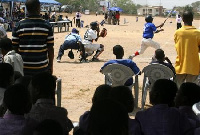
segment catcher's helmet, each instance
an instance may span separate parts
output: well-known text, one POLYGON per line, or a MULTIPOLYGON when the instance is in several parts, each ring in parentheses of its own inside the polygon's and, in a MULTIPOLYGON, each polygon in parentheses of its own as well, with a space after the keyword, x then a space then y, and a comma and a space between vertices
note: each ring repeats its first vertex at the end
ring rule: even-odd
POLYGON ((152 22, 153 21, 153 17, 150 15, 149 15, 145 17, 145 21, 148 22, 152 22))
POLYGON ((90 26, 92 30, 96 30, 98 25, 97 22, 92 22, 91 21, 90 26))
POLYGON ((75 28, 73 28, 72 30, 72 34, 73 33, 79 34, 79 31, 75 28))

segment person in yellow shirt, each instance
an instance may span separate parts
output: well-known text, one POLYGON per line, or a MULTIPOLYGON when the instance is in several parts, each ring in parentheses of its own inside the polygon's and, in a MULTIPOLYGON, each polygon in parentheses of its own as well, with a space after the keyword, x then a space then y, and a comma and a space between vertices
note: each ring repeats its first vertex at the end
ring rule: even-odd
POLYGON ((185 11, 183 14, 183 18, 184 26, 176 31, 174 37, 175 46, 177 54, 175 65, 176 77, 177 82, 177 86, 180 87, 181 84, 185 82, 192 82, 196 84, 199 73, 200 68, 199 65, 200 64, 199 59, 199 55, 198 55, 200 43, 200 31, 193 26, 192 25, 193 17, 193 13, 189 11, 185 11))

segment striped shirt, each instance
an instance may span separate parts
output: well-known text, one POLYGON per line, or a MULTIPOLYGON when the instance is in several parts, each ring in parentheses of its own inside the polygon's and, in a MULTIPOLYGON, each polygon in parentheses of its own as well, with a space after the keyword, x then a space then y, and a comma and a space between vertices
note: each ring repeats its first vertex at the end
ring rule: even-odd
POLYGON ((24 62, 24 75, 34 75, 40 72, 43 72, 48 70, 48 62, 49 64, 48 55, 48 47, 50 47, 54 45, 54 38, 51 24, 38 16, 34 15, 36 16, 29 16, 26 18, 17 23, 16 24, 14 30, 12 34, 12 41, 13 47, 18 49, 20 55, 21 55, 24 62))

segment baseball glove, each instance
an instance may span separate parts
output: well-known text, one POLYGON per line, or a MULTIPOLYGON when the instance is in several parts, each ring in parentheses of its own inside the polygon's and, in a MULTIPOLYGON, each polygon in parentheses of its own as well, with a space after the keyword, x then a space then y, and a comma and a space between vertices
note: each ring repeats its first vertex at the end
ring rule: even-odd
POLYGON ((108 29, 104 28, 101 30, 100 37, 105 37, 107 34, 107 30, 108 29))
POLYGON ((68 56, 70 59, 74 59, 74 55, 72 49, 68 52, 68 56))

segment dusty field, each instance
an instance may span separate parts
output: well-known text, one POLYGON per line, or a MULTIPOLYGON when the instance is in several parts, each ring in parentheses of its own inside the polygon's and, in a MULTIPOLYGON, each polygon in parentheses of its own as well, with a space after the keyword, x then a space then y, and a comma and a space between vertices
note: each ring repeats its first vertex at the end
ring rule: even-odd
MULTIPOLYGON (((98 43, 105 44, 105 50, 100 57, 101 62, 79 63, 78 58, 78 54, 74 50, 75 58, 74 60, 69 59, 67 55, 68 51, 65 51, 65 55, 62 59, 61 63, 57 63, 56 59, 59 47, 63 43, 65 36, 70 32, 57 33, 57 27, 55 30, 55 45, 54 74, 58 77, 62 78, 62 107, 65 107, 68 111, 70 119, 74 121, 78 121, 81 114, 90 109, 91 105, 91 99, 93 95, 95 88, 99 85, 104 83, 104 75, 99 72, 100 67, 107 61, 115 58, 112 52, 113 46, 119 44, 123 46, 125 51, 125 55, 124 58, 126 58, 131 54, 140 48, 141 39, 142 39, 143 26, 145 22, 143 17, 139 17, 139 21, 137 23, 135 16, 126 16, 122 14, 120 20, 121 20, 120 25, 109 25, 105 24, 101 29, 104 27, 108 30, 108 35, 104 38, 99 38, 98 43), (128 23, 124 24, 124 19, 125 17, 128 23)), ((169 19, 163 27, 165 31, 159 33, 154 35, 154 40, 160 43, 161 47, 165 52, 166 56, 170 58, 173 64, 175 62, 176 52, 174 47, 173 36, 176 29, 176 24, 175 19, 169 19), (168 22, 172 21, 172 23, 168 22)), ((136 57, 132 60, 137 63, 138 67, 142 70, 144 66, 148 65, 154 53, 154 49, 148 48, 144 54, 136 57)), ((84 20, 84 26, 88 24, 93 21, 99 21, 99 22, 103 19, 102 15, 94 16, 96 15, 82 15, 82 20, 84 20)), ((165 19, 165 18, 154 17, 154 24, 157 25, 161 24, 165 19)), ((79 28, 82 39, 87 28, 79 28)), ((140 89, 142 85, 143 74, 139 78, 139 83, 140 89)), ((199 27, 199 21, 194 21, 194 26, 199 27)), ((140 92, 139 101, 139 108, 141 101, 141 94, 140 92)), ((74 17, 72 15, 68 15, 70 20, 74 17)), ((11 33, 9 32, 7 36, 11 38, 11 33)), ((134 113, 140 109, 136 109, 133 114, 134 117, 134 113)), ((72 29, 70 26, 70 31, 72 29)))

